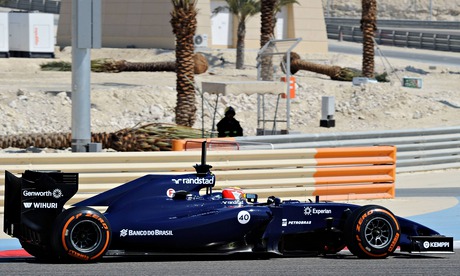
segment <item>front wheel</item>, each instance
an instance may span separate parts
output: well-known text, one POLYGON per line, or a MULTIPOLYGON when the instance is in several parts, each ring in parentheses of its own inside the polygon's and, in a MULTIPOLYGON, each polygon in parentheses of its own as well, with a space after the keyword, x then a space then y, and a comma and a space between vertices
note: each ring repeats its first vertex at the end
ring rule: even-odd
POLYGON ((77 260, 89 262, 99 260, 107 250, 110 244, 112 235, 109 223, 105 216, 98 211, 88 207, 78 207, 66 210, 57 217, 53 230, 52 241, 53 247, 59 257, 65 260, 77 260))
POLYGON ((369 205, 358 208, 354 211, 347 220, 345 226, 345 238, 347 246, 351 253, 361 258, 385 258, 394 252, 398 245, 401 233, 399 224, 395 216, 387 209, 383 207, 375 205, 369 205))

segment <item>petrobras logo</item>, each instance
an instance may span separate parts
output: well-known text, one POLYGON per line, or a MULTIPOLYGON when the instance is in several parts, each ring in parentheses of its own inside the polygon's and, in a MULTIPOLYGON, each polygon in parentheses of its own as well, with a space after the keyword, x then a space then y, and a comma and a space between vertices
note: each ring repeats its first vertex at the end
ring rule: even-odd
POLYGON ((37 191, 23 190, 23 196, 26 197, 52 197, 58 199, 62 197, 63 195, 62 191, 59 189, 55 189, 52 191, 37 191))
POLYGON ((172 179, 173 182, 177 185, 182 184, 201 185, 210 185, 214 184, 215 180, 215 176, 214 175, 210 178, 186 178, 172 179))
POLYGON ((23 204, 24 208, 28 209, 32 208, 39 209, 56 209, 58 208, 58 204, 57 203, 47 202, 23 202, 23 204))
POLYGON ((282 226, 285 227, 289 225, 311 225, 311 221, 300 221, 294 220, 282 219, 282 226))
POLYGON ((120 230, 120 237, 135 236, 173 236, 173 231, 171 230, 161 230, 157 229, 153 230, 135 230, 127 229, 124 229, 120 230))
POLYGON ((222 204, 227 205, 242 205, 243 202, 240 200, 224 200, 223 199, 222 204))
POLYGON ((423 247, 426 249, 433 248, 448 248, 450 247, 450 243, 448 242, 432 242, 426 241, 423 243, 423 247))
POLYGON ((304 210, 304 215, 308 216, 311 215, 319 215, 326 214, 330 214, 333 212, 329 209, 319 209, 312 207, 305 207, 304 210))

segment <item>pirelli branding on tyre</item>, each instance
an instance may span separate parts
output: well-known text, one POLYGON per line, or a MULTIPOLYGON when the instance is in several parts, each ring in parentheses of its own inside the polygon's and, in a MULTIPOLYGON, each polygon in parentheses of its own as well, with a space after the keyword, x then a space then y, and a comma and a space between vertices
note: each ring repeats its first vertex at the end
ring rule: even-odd
POLYGON ((53 231, 53 247, 57 254, 62 259, 74 259, 84 261, 95 261, 101 258, 107 250, 110 244, 112 235, 109 224, 106 218, 99 211, 86 207, 78 207, 63 211, 57 218, 53 231))
POLYGON ((360 207, 353 212, 347 220, 345 228, 346 233, 345 235, 347 246, 352 253, 362 258, 385 258, 394 252, 398 245, 401 231, 399 224, 395 216, 390 211, 383 207, 374 205, 360 207))

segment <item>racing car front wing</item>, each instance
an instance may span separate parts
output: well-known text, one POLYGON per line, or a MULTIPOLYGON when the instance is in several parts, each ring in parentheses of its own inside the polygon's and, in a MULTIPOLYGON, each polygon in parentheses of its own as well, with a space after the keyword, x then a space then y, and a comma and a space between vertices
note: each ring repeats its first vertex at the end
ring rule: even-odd
POLYGON ((454 244, 453 237, 437 236, 410 236, 411 243, 411 247, 407 251, 411 253, 454 253, 454 244))

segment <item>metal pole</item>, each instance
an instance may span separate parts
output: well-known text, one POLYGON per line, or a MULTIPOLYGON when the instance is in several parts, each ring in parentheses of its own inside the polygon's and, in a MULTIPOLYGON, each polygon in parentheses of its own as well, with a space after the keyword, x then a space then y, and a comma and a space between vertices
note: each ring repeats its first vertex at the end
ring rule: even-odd
POLYGON ((432 12, 433 8, 432 4, 432 0, 430 0, 429 9, 430 9, 430 13, 429 20, 432 21, 432 12))
POLYGON ((77 48, 77 18, 79 17, 78 10, 78 0, 72 0, 72 80, 72 91, 71 95, 72 103, 72 121, 71 123, 72 139, 71 143, 73 152, 88 152, 87 146, 91 141, 91 135, 90 126, 91 122, 90 117, 90 75, 91 69, 90 52, 90 48, 77 48))
POLYGON ((291 53, 289 50, 287 53, 286 61, 287 65, 286 72, 286 81, 287 85, 286 90, 287 97, 286 98, 286 123, 286 128, 289 134, 290 128, 290 114, 291 104, 290 85, 290 79, 291 75, 290 66, 291 66, 290 61, 290 57, 291 53))

